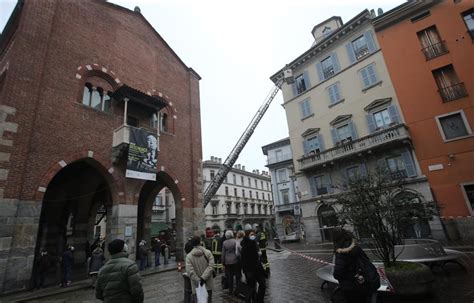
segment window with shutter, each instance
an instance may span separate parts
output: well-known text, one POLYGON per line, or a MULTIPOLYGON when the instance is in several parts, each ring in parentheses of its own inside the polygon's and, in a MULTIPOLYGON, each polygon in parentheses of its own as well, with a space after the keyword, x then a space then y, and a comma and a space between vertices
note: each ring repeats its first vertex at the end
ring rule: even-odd
POLYGON ((335 83, 327 88, 328 93, 330 101, 330 104, 334 104, 338 102, 342 99, 341 96, 339 89, 339 83, 335 83))
POLYGON ((372 63, 359 71, 362 79, 364 89, 378 82, 378 79, 374 63, 372 63))
POLYGON ((300 94, 307 90, 307 87, 303 73, 295 78, 295 82, 296 90, 297 94, 300 94))
POLYGON ((327 79, 331 77, 335 74, 335 71, 332 57, 330 56, 325 59, 321 61, 322 70, 324 78, 325 79, 327 79))
POLYGON ((312 114, 310 105, 310 101, 311 100, 307 99, 305 100, 304 100, 299 103, 300 107, 301 117, 303 119, 308 117, 312 114))

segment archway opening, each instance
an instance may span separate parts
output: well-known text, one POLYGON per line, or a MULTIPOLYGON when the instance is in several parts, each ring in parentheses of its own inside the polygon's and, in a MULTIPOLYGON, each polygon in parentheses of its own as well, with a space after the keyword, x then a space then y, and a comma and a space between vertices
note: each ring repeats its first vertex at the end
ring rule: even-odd
POLYGON ((137 259, 142 259, 144 255, 140 251, 140 242, 145 240, 145 248, 148 252, 148 259, 145 263, 144 267, 150 267, 155 266, 155 261, 154 257, 158 247, 155 245, 156 239, 160 239, 159 253, 163 252, 166 244, 171 260, 181 261, 183 258, 183 239, 182 228, 176 228, 182 225, 182 210, 180 201, 181 197, 180 193, 176 185, 169 176, 162 172, 157 174, 156 181, 146 181, 141 190, 138 203, 137 224, 136 253, 137 259))
POLYGON ((92 248, 102 244, 108 235, 107 217, 111 215, 112 197, 111 184, 102 171, 100 165, 90 159, 84 159, 72 163, 66 166, 57 173, 48 185, 43 200, 38 232, 32 281, 38 286, 38 263, 41 252, 47 252, 49 267, 46 271, 44 285, 59 283, 64 279, 61 270, 61 257, 69 245, 74 247, 74 260, 70 277, 72 281, 86 277, 86 263, 92 248))

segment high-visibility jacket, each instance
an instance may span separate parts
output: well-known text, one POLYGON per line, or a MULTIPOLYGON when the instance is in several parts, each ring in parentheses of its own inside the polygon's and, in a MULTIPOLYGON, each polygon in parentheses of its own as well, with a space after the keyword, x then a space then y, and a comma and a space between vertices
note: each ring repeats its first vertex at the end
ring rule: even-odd
POLYGON ((216 238, 215 237, 212 241, 211 246, 212 247, 211 251, 213 255, 221 255, 222 251, 222 248, 220 244, 220 239, 216 238))

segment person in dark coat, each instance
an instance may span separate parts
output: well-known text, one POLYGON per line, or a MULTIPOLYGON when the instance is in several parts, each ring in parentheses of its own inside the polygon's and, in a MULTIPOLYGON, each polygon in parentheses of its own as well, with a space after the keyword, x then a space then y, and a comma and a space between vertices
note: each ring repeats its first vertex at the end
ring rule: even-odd
POLYGON ((136 303, 143 303, 144 299, 144 294, 139 270, 135 262, 134 262, 128 258, 128 247, 122 239, 115 239, 108 244, 108 250, 112 258, 100 269, 98 276, 96 291, 96 298, 105 302, 136 303))
POLYGON ((50 256, 46 250, 42 250, 36 262, 36 267, 37 271, 35 283, 36 288, 42 288, 44 283, 45 277, 48 270, 51 266, 52 264, 52 260, 50 256))
POLYGON ((96 282, 98 273, 104 264, 105 260, 104 254, 102 248, 98 245, 93 252, 92 252, 89 263, 89 275, 91 276, 92 282, 92 287, 95 288, 96 286, 96 282))
POLYGON ((139 243, 138 252, 138 258, 140 261, 140 270, 144 270, 146 268, 148 259, 148 252, 145 244, 147 243, 143 240, 139 243))
POLYGON ((189 237, 188 240, 185 245, 184 249, 186 254, 189 254, 193 248, 192 239, 193 238, 189 237))
POLYGON ((152 251, 154 252, 155 256, 155 267, 160 265, 160 259, 161 243, 160 239, 157 237, 156 236, 153 240, 152 245, 152 251))
POLYGON ((264 302, 265 290, 266 292, 265 272, 262 265, 258 251, 259 251, 258 246, 256 239, 255 231, 252 230, 251 226, 247 226, 245 231, 246 235, 243 239, 241 243, 241 261, 242 269, 245 275, 248 286, 254 289, 254 295, 250 298, 246 298, 246 302, 257 302, 259 303, 264 302), (258 282, 258 289, 255 294, 256 285, 258 282))
POLYGON ((376 301, 377 290, 380 285, 378 274, 375 267, 374 267, 365 253, 359 245, 357 245, 355 240, 351 233, 341 228, 334 228, 332 234, 334 244, 335 256, 335 265, 333 274, 334 278, 338 280, 339 286, 343 292, 346 302, 351 303, 375 303, 376 301), (361 287, 362 281, 367 280, 368 283, 369 276, 363 278, 363 279, 358 276, 358 268, 360 268, 359 264, 365 264, 368 269, 375 278, 368 287, 361 287))
POLYGON ((72 283, 71 278, 72 280, 71 274, 72 276, 72 269, 74 262, 74 255, 73 253, 75 248, 71 245, 69 245, 67 249, 63 252, 61 260, 62 270, 63 275, 62 280, 62 286, 65 287, 69 286, 72 283))

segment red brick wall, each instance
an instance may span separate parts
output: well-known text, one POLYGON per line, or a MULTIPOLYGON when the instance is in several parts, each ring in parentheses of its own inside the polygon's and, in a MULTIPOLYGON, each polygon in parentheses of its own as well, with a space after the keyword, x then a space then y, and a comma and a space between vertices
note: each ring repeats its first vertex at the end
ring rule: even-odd
MULTIPOLYGON (((9 62, 8 77, 4 87, 6 98, 0 102, 18 110, 11 120, 19 125, 17 134, 11 134, 14 144, 9 150, 12 154, 10 162, 0 164, 9 169, 9 175, 5 185, 4 197, 30 200, 37 196, 39 186, 46 186, 47 173, 61 168, 57 163, 62 160, 67 161, 79 153, 86 155, 89 150, 94 152, 94 158, 99 158, 106 169, 111 167, 111 149, 113 132, 123 121, 122 110, 118 108, 113 115, 97 111, 81 105, 85 66, 89 65, 95 69, 106 68, 109 75, 130 86, 145 92, 162 93, 171 104, 176 116, 174 134, 161 134, 159 165, 176 178, 182 195, 186 200, 184 207, 198 206, 197 195, 201 188, 194 183, 202 154, 201 147, 199 105, 199 80, 169 47, 140 14, 98 0, 80 1, 37 1, 27 0, 22 12, 20 24, 14 38, 12 48, 0 62, 9 62)), ((136 203, 142 182, 128 180, 125 189, 125 201, 136 203)), ((124 182, 124 167, 114 167, 114 174, 118 185, 124 182)))

